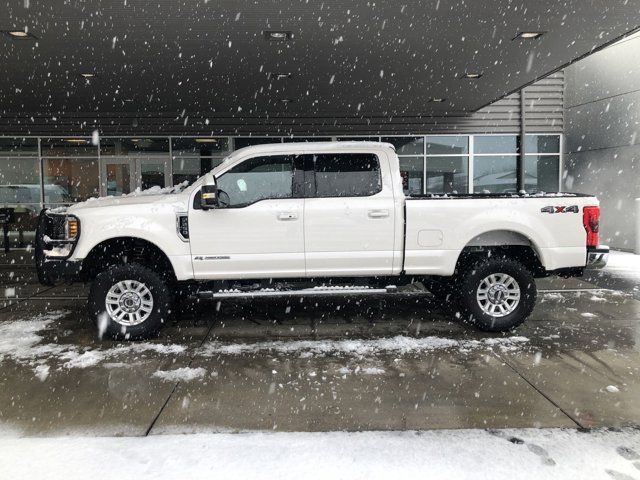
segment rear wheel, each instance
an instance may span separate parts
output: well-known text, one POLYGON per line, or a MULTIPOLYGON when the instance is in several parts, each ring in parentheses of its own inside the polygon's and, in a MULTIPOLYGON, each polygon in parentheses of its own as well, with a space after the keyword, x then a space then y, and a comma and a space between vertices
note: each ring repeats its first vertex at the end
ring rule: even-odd
POLYGON ((104 334, 115 339, 145 339, 157 334, 169 317, 171 302, 170 292, 166 284, 159 275, 151 270, 136 264, 127 264, 112 267, 96 276, 91 288, 89 296, 89 310, 98 328, 101 337, 104 334))
POLYGON ((476 326, 482 330, 495 332, 511 330, 522 323, 529 316, 533 309, 536 301, 537 291, 533 275, 521 262, 506 258, 497 258, 480 261, 462 272, 459 279, 459 302, 463 320, 476 326))

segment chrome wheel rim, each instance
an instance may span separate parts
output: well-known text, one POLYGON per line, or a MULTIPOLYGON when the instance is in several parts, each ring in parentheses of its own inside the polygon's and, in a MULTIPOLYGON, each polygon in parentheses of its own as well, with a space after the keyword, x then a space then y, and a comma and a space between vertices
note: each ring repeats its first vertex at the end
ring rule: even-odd
POLYGON ((123 280, 113 285, 108 292, 106 296, 105 303, 106 311, 112 320, 124 326, 131 326, 140 324, 147 320, 153 311, 153 297, 150 291, 146 285, 135 280, 123 280))
POLYGON ((476 295, 477 302, 481 309, 484 313, 493 317, 503 317, 512 313, 517 307, 519 303, 521 294, 519 286, 516 280, 508 274, 502 273, 496 273, 486 276, 480 283, 477 290, 476 295))

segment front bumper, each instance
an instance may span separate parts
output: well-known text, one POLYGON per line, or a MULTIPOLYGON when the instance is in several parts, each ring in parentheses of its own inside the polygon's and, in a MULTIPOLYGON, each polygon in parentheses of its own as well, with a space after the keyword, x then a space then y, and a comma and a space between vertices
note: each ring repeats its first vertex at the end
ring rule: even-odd
POLYGON ((70 283, 81 280, 82 261, 76 261, 53 259, 45 259, 41 262, 37 262, 37 270, 38 278, 41 284, 49 286, 52 286, 59 282, 65 282, 70 283))
POLYGON ((610 250, 608 246, 600 245, 596 247, 587 247, 587 257, 586 268, 591 269, 599 269, 605 267, 607 263, 610 250))
POLYGON ((36 268, 38 279, 42 285, 52 286, 59 281, 73 282, 80 279, 80 274, 82 267, 82 261, 73 261, 69 259, 74 250, 77 239, 73 241, 63 240, 56 240, 61 237, 60 227, 64 220, 63 215, 48 213, 46 209, 43 209, 40 214, 36 231, 35 254, 36 268), (56 254, 52 254, 52 250, 56 249, 57 245, 64 246, 69 246, 64 255, 56 254))

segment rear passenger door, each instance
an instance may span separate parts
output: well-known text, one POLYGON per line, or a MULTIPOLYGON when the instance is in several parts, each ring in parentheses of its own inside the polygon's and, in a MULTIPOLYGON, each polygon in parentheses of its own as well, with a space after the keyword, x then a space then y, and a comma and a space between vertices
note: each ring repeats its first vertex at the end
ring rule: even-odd
POLYGON ((389 166, 387 160, 370 153, 338 153, 334 154, 317 154, 307 159, 305 170, 306 195, 304 209, 304 228, 306 271, 308 277, 319 276, 351 275, 362 276, 391 274, 394 254, 394 227, 395 217, 393 190, 390 182, 383 182, 383 176, 390 178, 389 166))

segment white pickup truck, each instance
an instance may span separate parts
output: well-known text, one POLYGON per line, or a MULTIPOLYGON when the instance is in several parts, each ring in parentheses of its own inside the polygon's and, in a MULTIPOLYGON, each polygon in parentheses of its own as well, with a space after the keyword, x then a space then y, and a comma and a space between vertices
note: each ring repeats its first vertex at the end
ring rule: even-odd
POLYGON ((189 186, 159 195, 139 195, 94 199, 60 211, 42 210, 37 233, 36 261, 40 282, 50 285, 59 280, 92 282, 89 299, 90 315, 114 338, 137 339, 156 334, 171 314, 173 302, 182 295, 193 294, 214 299, 241 296, 359 294, 394 292, 402 285, 419 282, 449 305, 458 318, 490 332, 515 328, 529 316, 537 298, 534 278, 551 275, 578 276, 587 266, 600 267, 606 263, 609 249, 598 245, 599 205, 595 197, 576 194, 468 194, 405 196, 397 154, 392 145, 372 142, 273 143, 236 150, 213 170, 189 186))

